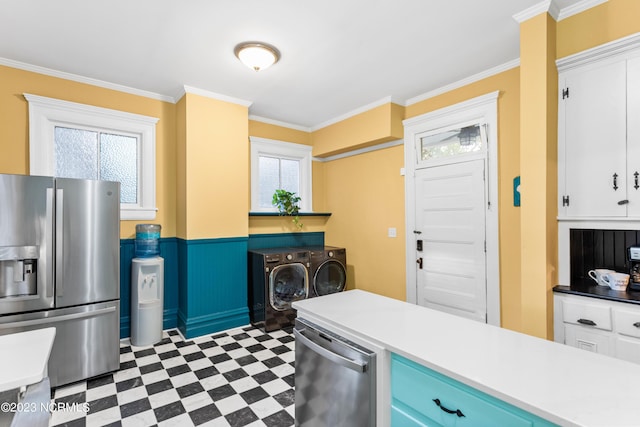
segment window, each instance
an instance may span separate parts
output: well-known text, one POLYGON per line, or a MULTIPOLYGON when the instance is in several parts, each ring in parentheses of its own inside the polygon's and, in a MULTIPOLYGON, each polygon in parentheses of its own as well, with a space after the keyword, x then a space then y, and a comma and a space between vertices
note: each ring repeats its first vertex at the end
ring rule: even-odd
POLYGON ((256 212, 263 211, 276 211, 272 203, 272 198, 276 189, 283 189, 295 193, 301 198, 300 205, 300 211, 312 212, 311 171, 311 153, 312 147, 305 145, 259 138, 251 137, 251 210, 256 212))
POLYGON ((416 160, 418 164, 437 162, 442 162, 461 161, 462 158, 467 159, 473 156, 483 156, 487 149, 486 142, 487 139, 485 125, 481 123, 475 122, 441 128, 437 129, 418 135, 419 144, 416 144, 417 153, 416 160))
POLYGON ((36 175, 56 176, 60 177, 117 181, 121 183, 121 220, 155 219, 155 125, 158 119, 139 115, 32 95, 25 94, 29 107, 30 153, 30 174, 36 175))

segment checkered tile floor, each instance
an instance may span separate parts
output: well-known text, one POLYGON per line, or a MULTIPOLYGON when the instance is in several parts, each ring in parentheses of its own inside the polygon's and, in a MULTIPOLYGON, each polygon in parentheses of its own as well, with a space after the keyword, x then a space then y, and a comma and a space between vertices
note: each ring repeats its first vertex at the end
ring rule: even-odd
POLYGON ((215 426, 250 426, 285 427, 294 425, 294 340, 290 332, 282 330, 267 333, 250 326, 185 341, 176 330, 165 331, 162 342, 150 347, 132 347, 128 340, 121 341, 121 369, 110 375, 56 389, 53 395, 55 407, 65 409, 53 411, 50 426, 215 426))

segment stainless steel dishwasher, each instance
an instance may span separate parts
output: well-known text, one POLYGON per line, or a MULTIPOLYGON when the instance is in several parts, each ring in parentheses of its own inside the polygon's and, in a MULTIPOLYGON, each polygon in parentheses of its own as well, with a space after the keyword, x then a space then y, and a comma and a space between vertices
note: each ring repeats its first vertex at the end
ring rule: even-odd
POLYGON ((295 345, 295 425, 301 427, 372 427, 376 425, 376 353, 322 328, 304 319, 298 318, 294 327, 295 345))

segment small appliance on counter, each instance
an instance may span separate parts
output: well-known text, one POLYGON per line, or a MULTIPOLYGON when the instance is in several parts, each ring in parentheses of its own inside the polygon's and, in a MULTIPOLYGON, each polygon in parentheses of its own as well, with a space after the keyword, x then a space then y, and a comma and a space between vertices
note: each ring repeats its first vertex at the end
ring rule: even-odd
POLYGON ((640 245, 637 245, 628 247, 628 258, 630 270, 630 277, 628 287, 627 285, 627 290, 636 291, 640 291, 640 245))

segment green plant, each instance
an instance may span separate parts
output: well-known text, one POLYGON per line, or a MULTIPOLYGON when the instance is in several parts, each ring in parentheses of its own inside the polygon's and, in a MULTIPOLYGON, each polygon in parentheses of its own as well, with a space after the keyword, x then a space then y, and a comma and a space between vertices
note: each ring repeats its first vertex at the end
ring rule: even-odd
POLYGON ((278 210, 281 215, 295 216, 292 221, 300 230, 303 226, 298 215, 299 209, 298 203, 302 199, 293 192, 291 192, 281 189, 277 189, 274 194, 272 199, 272 203, 278 210))

